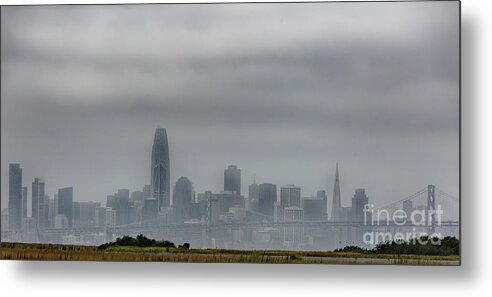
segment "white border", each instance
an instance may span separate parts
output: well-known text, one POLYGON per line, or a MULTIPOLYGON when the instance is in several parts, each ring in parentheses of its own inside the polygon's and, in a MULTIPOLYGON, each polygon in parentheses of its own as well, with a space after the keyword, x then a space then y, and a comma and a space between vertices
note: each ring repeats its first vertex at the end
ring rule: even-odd
MULTIPOLYGON (((490 138, 492 127, 491 59, 492 47, 492 19, 490 15, 492 1, 480 0, 462 0, 462 172, 462 267, 433 267, 297 265, 206 264, 54 262, 0 261, 0 295, 5 296, 89 296, 93 295, 122 296, 264 296, 373 296, 413 296, 420 294, 427 296, 483 296, 491 291, 492 262, 491 258, 492 236, 490 231, 489 212, 492 208, 489 181, 492 165, 492 142, 490 138)), ((187 2, 183 1, 42 1, 43 4, 58 3, 120 3, 187 2)), ((12 1, 1 0, 0 4, 40 4, 34 1, 12 1)))

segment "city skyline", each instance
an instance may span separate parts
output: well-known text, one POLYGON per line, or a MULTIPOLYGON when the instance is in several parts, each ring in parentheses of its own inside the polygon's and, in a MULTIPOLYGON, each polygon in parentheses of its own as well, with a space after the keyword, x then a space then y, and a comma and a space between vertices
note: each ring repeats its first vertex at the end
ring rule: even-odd
POLYGON ((23 169, 23 186, 29 186, 35 177, 42 177, 46 184, 45 192, 52 198, 59 188, 72 187, 75 201, 105 201, 106 196, 122 188, 138 190, 150 182, 148 166, 151 162, 152 131, 159 125, 166 127, 170 141, 169 156, 172 161, 170 185, 183 175, 192 182, 196 192, 219 192, 223 187, 223 169, 232 163, 241 169, 243 192, 256 176, 257 184, 300 185, 303 196, 315 196, 318 189, 333 193, 334 165, 340 163, 340 187, 342 206, 348 205, 356 188, 364 188, 374 204, 381 205, 399 199, 431 183, 458 197, 459 178, 458 63, 458 11, 454 3, 420 3, 349 4, 251 5, 242 7, 168 6, 77 7, 2 8, 2 209, 8 205, 8 163, 19 163, 23 169), (295 24, 297 29, 282 24, 287 19, 295 24), (250 34, 259 30, 260 25, 265 36, 250 34), (344 35, 332 28, 346 27, 344 35), (165 40, 173 40, 177 46, 167 46, 165 40), (132 22, 137 19, 146 19, 146 23, 132 22), (65 24, 61 29, 53 19, 65 24), (141 37, 143 31, 153 38, 141 37))
MULTIPOLYGON (((283 187, 288 187, 295 186, 300 188, 300 197, 316 197, 319 191, 332 191, 333 195, 328 197, 327 211, 329 209, 328 216, 330 217, 334 214, 333 205, 335 198, 340 200, 335 208, 350 206, 353 193, 362 188, 366 189, 368 188, 354 186, 345 196, 341 194, 340 190, 342 182, 340 182, 339 165, 337 161, 332 176, 332 180, 327 182, 327 184, 333 184, 330 190, 330 186, 323 188, 322 186, 315 189, 311 192, 302 191, 304 186, 290 183, 279 183, 275 180, 265 180, 259 181, 257 185, 268 184, 272 184, 276 186, 279 191, 283 187)), ((226 178, 228 170, 238 170, 240 183, 243 183, 244 179, 241 174, 241 168, 236 165, 225 164, 219 172, 223 173, 222 181, 219 181, 219 186, 214 188, 210 187, 205 187, 195 193, 210 191, 214 193, 220 193, 226 190, 227 185, 226 178)), ((143 183, 140 187, 132 188, 122 186, 112 190, 112 192, 123 189, 131 192, 140 191, 147 185, 152 189, 152 181, 151 177, 148 181, 143 183)), ((100 199, 85 200, 81 200, 73 194, 75 200, 79 202, 97 202, 106 203, 106 198, 111 192, 111 191, 102 195, 100 199)), ((57 188, 52 192, 46 192, 47 197, 53 199, 57 191, 66 187, 72 188, 72 192, 76 192, 75 187, 71 185, 66 185, 65 187, 57 188)), ((31 208, 34 209, 32 201, 28 201, 27 213, 32 216, 31 208)), ((165 128, 155 128, 156 132, 154 135, 154 146, 156 141, 157 131, 165 131, 164 134, 168 134, 165 128)), ((183 175, 173 181, 172 179, 167 181, 172 186, 183 177, 187 179, 189 178, 183 175)), ((246 181, 245 185, 249 186, 257 183, 255 173, 250 184, 246 181)), ((172 187, 169 186, 169 202, 168 206, 172 204, 172 187)), ((42 180, 43 184, 43 191, 45 186, 43 177, 35 177, 32 182, 34 184, 38 180, 42 180)), ((22 185, 22 191, 26 188, 29 193, 32 193, 34 187, 30 187, 22 185)), ((26 170, 22 171, 22 163, 9 163, 11 164, 20 165, 23 177, 23 181, 26 170)), ((280 201, 281 194, 278 192, 276 201, 280 201)), ((244 197, 248 197, 249 192, 241 193, 244 197)), ((2 204, 2 209, 8 205, 2 204)), ((190 182, 194 183, 194 181, 189 179, 190 182)), ((151 150, 153 155, 155 150, 151 150)), ((388 203, 395 201, 385 201, 388 203)), ((154 197, 144 197, 147 198, 156 198, 154 197)), ((330 171, 329 167, 326 171, 330 171)), ((171 161, 167 160, 168 164, 171 161)))
POLYGON ((1 218, 9 221, 8 226, 2 225, 2 240, 32 242, 98 244, 117 238, 118 234, 126 235, 143 232, 154 236, 191 243, 195 246, 256 249, 261 248, 314 249, 321 250, 349 244, 365 247, 374 246, 374 239, 368 241, 366 236, 377 236, 382 213, 387 213, 384 222, 401 227, 394 214, 400 211, 412 219, 412 223, 403 227, 408 229, 418 227, 440 238, 445 234, 458 234, 453 229, 460 225, 456 198, 430 184, 426 187, 405 198, 385 206, 374 215, 374 206, 363 188, 357 188, 348 206, 340 202, 340 180, 338 162, 335 167, 334 187, 331 210, 327 208, 328 200, 325 190, 318 190, 315 197, 303 195, 299 185, 289 184, 284 186, 268 183, 256 184, 256 177, 248 188, 248 193, 241 196, 241 168, 235 165, 228 165, 223 172, 223 190, 218 192, 206 191, 196 194, 192 181, 182 175, 172 188, 172 201, 165 195, 170 193, 169 179, 170 161, 166 128, 157 127, 155 133, 151 158, 151 185, 144 185, 137 191, 121 188, 106 197, 106 203, 76 201, 73 186, 58 189, 52 200, 45 192, 45 180, 37 177, 32 183, 32 216, 24 216, 28 187, 22 187, 22 169, 18 163, 9 164, 9 199, 8 218, 1 218), (414 219, 414 214, 423 212, 433 215, 422 227, 414 219), (440 198, 436 201, 436 192, 449 203, 442 207, 440 198))

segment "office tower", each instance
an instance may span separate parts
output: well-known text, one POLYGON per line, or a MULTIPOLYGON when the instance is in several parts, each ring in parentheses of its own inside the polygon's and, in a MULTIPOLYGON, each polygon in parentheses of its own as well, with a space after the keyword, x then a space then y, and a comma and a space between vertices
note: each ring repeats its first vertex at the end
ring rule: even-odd
POLYGON ((145 198, 149 198, 150 196, 149 197, 145 197, 143 191, 133 191, 135 192, 131 192, 130 197, 131 202, 133 203, 138 202, 142 202, 143 204, 143 199, 145 198))
POLYGON ((1 215, 0 228, 0 232, 3 234, 9 230, 9 209, 7 208, 5 208, 1 210, 1 215))
POLYGON ((45 200, 44 202, 45 194, 45 185, 44 181, 40 178, 35 178, 32 184, 32 212, 31 217, 35 219, 35 222, 38 229, 42 229, 46 226, 45 209, 45 200))
POLYGON ((257 184, 256 183, 254 178, 253 183, 254 184, 249 185, 248 190, 248 199, 246 202, 246 208, 249 210, 254 211, 258 211, 259 195, 259 185, 257 184))
POLYGON ((274 204, 274 221, 277 222, 281 222, 282 220, 281 216, 282 214, 281 206, 279 201, 276 201, 274 204))
POLYGON ((33 217, 27 217, 22 219, 22 241, 25 242, 29 243, 33 243, 38 241, 37 226, 37 219, 33 217))
POLYGON ((54 226, 54 218, 56 215, 55 205, 55 201, 52 199, 50 199, 49 195, 45 195, 45 203, 47 207, 47 213, 46 211, 47 220, 46 218, 47 224, 45 225, 49 228, 53 228, 54 226))
POLYGON ((245 208, 246 204, 244 197, 240 195, 235 192, 226 191, 222 191, 224 192, 213 194, 213 195, 217 200, 220 206, 220 211, 223 212, 228 212, 230 208, 235 207, 241 208, 245 208))
POLYGON ((146 225, 153 225, 157 224, 156 222, 158 211, 158 202, 156 198, 145 198, 143 204, 143 216, 142 223, 146 225))
POLYGON ((115 226, 116 224, 116 211, 113 210, 109 207, 105 207, 99 206, 94 209, 94 225, 99 228, 102 229, 107 226, 115 226))
POLYGON ((129 224, 130 220, 130 206, 129 189, 118 189, 117 194, 107 196, 107 201, 106 206, 112 208, 112 210, 116 211, 116 225, 125 225, 129 224))
POLYGON ((283 210, 284 216, 284 222, 295 222, 298 224, 290 224, 284 227, 284 244, 290 247, 295 247, 305 242, 305 234, 304 227, 302 223, 304 220, 304 209, 297 207, 288 207, 283 210))
POLYGON ((330 220, 335 221, 339 220, 338 215, 339 212, 341 208, 341 199, 340 188, 339 179, 338 162, 336 165, 335 180, 333 194, 332 204, 331 215, 330 220))
POLYGON ((205 219, 206 224, 211 224, 215 223, 218 219, 221 211, 220 207, 221 208, 219 200, 211 191, 207 191, 203 194, 205 194, 205 200, 207 204, 205 219))
POLYGON ((22 201, 21 206, 22 218, 26 218, 27 216, 27 210, 28 198, 27 200, 28 192, 28 187, 22 187, 22 201))
POLYGON ((150 185, 144 185, 142 189, 143 195, 143 199, 152 197, 152 186, 150 185))
POLYGON ((194 193, 192 184, 188 178, 182 176, 178 180, 175 186, 173 198, 173 203, 174 217, 177 223, 182 223, 187 220, 191 218, 191 209, 194 198, 194 193))
POLYGON ((143 191, 135 191, 131 193, 130 198, 130 223, 139 223, 142 221, 143 209, 144 198, 146 198, 143 191))
MULTIPOLYGON (((68 187, 66 188, 62 188, 58 190, 57 199, 57 211, 58 215, 64 215, 67 221, 67 225, 70 229, 73 225, 73 187, 68 187)), ((60 220, 55 217, 55 221, 59 221, 60 220)))
POLYGON ((67 216, 63 214, 57 214, 54 218, 54 228, 57 229, 63 229, 70 228, 69 222, 67 216))
POLYGON ((22 225, 22 169, 19 164, 9 164, 9 231, 21 231, 22 225))
POLYGON ((103 207, 99 206, 101 207, 96 207, 94 211, 95 226, 101 228, 103 228, 105 225, 105 217, 106 207, 103 207))
MULTIPOLYGON (((365 193, 365 189, 356 189, 355 194, 352 199, 352 221, 357 222, 364 223, 364 213, 363 211, 366 204, 368 204, 368 198, 365 193)), ((368 219, 370 218, 365 218, 368 219)))
POLYGON ((96 208, 102 205, 98 202, 74 202, 74 226, 83 227, 95 226, 95 212, 96 208))
POLYGON ((304 217, 305 221, 321 221, 325 220, 326 215, 323 211, 323 204, 324 202, 322 198, 314 197, 304 197, 306 198, 302 198, 302 207, 304 210, 304 217))
POLYGON ((258 202, 258 212, 264 215, 269 221, 273 221, 274 213, 274 205, 277 200, 277 186, 274 184, 268 183, 264 183, 259 185, 258 202))
POLYGON ((165 128, 157 128, 155 131, 154 141, 152 149, 151 168, 151 184, 153 193, 152 197, 157 199, 158 203, 158 208, 169 207, 170 205, 170 172, 169 151, 167 135, 165 128))
POLYGON ((239 195, 241 194, 241 170, 236 167, 238 166, 234 165, 229 165, 227 169, 224 170, 224 191, 230 191, 239 195))
POLYGON ((280 219, 284 218, 283 217, 283 213, 285 208, 291 207, 295 207, 300 208, 301 206, 301 191, 300 187, 293 185, 289 185, 281 187, 280 200, 280 219))
POLYGON ((318 190, 317 193, 317 198, 318 198, 322 199, 323 203, 322 208, 323 220, 326 220, 328 215, 327 212, 327 198, 326 191, 322 190, 318 190))
POLYGON ((56 216, 58 213, 58 195, 56 192, 54 195, 54 213, 55 211, 54 215, 56 216))
POLYGON ((106 208, 106 216, 105 220, 106 226, 116 226, 116 211, 110 208, 106 208))

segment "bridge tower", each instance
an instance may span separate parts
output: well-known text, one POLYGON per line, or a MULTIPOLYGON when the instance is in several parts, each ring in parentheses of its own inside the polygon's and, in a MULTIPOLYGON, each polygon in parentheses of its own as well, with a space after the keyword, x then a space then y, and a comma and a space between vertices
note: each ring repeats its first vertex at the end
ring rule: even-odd
POLYGON ((429 228, 429 235, 435 233, 436 218, 435 215, 436 206, 435 199, 435 186, 433 185, 428 185, 427 190, 427 207, 426 220, 426 224, 429 228))

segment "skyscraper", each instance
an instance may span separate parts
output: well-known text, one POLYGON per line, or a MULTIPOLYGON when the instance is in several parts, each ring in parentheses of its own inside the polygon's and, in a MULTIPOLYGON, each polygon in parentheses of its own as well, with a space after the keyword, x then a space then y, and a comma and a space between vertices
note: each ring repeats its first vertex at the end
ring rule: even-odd
POLYGON ((151 184, 153 197, 157 199, 158 203, 158 208, 166 207, 170 206, 170 172, 169 151, 167 135, 165 128, 156 128, 152 150, 151 167, 151 184))
POLYGON ((277 200, 277 188, 275 184, 268 183, 264 183, 259 185, 258 212, 266 216, 266 217, 270 217, 273 222, 274 210, 274 204, 277 200))
POLYGON ((193 188, 191 181, 183 176, 178 179, 175 186, 173 198, 173 207, 176 223, 182 223, 187 220, 191 218, 191 209, 194 195, 193 188))
POLYGON ((45 203, 44 199, 45 195, 45 185, 44 181, 40 178, 35 178, 32 184, 32 216, 35 220, 36 227, 39 229, 43 229, 45 226, 45 203))
POLYGON ((68 223, 68 227, 72 228, 73 224, 73 187, 68 187, 66 188, 62 188, 58 190, 57 201, 57 210, 58 214, 63 215, 66 217, 68 223))
POLYGON ((255 179, 253 179, 253 184, 249 185, 248 190, 248 199, 246 202, 246 208, 249 210, 256 211, 258 210, 259 196, 259 186, 260 185, 256 184, 255 179))
POLYGON ((326 220, 328 215, 327 212, 327 198, 326 191, 324 190, 318 190, 317 193, 317 198, 322 199, 323 202, 322 207, 322 212, 323 220, 326 220))
POLYGON ((156 224, 155 220, 157 217, 158 202, 157 199, 153 198, 145 198, 143 204, 143 209, 142 220, 144 225, 154 225, 156 224))
POLYGON ((301 224, 304 220, 304 211, 302 208, 291 206, 293 207, 288 207, 283 210, 284 216, 284 222, 295 222, 299 224, 288 225, 283 227, 284 238, 284 245, 291 247, 295 247, 305 242, 305 235, 304 226, 301 224))
POLYGON ((297 186, 293 185, 289 185, 281 187, 280 198, 280 218, 283 219, 284 217, 284 210, 289 207, 292 207, 301 208, 301 188, 297 186))
POLYGON ((227 169, 224 170, 224 191, 230 191, 234 192, 239 195, 241 194, 241 170, 236 167, 238 166, 234 165, 229 165, 227 169))
POLYGON ((9 231, 21 231, 22 221, 22 169, 19 164, 9 164, 9 231))
POLYGON ((130 206, 129 189, 118 189, 116 194, 107 196, 106 206, 111 208, 116 211, 116 225, 125 225, 130 223, 130 206))
POLYGON ((336 165, 335 180, 333 194, 332 204, 331 215, 330 219, 335 222, 338 218, 338 212, 340 211, 341 207, 341 199, 340 188, 339 179, 338 162, 336 165))
POLYGON ((355 194, 352 199, 352 221, 362 223, 364 222, 364 214, 363 210, 366 204, 368 204, 368 198, 365 193, 365 189, 356 189, 355 194))
POLYGON ((100 202, 74 202, 74 211, 73 215, 74 219, 73 223, 75 227, 79 227, 94 226, 95 224, 95 209, 102 206, 100 202))
POLYGON ((302 207, 304 210, 304 220, 307 221, 320 221, 325 220, 326 214, 323 214, 323 203, 324 203, 322 198, 314 197, 306 197, 302 198, 302 207))
POLYGON ((23 219, 27 217, 27 207, 28 199, 27 201, 28 191, 28 187, 22 187, 22 204, 21 208, 22 216, 23 219))

